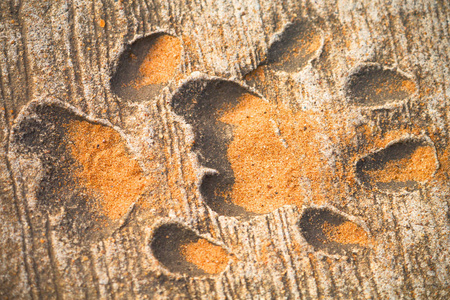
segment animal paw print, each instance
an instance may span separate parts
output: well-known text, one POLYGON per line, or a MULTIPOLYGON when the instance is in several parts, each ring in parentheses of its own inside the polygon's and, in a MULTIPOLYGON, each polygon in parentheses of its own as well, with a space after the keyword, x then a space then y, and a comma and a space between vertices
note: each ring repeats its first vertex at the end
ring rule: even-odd
MULTIPOLYGON (((280 78, 289 78, 283 81, 295 85, 301 73, 319 59, 325 39, 323 33, 308 21, 300 21, 287 26, 283 32, 274 38, 265 61, 240 82, 200 75, 192 78, 177 89, 170 102, 173 112, 182 118, 192 142, 191 151, 196 154, 203 173, 199 187, 201 198, 212 211, 224 218, 236 218, 242 224, 260 215, 270 214, 288 205, 296 206, 301 212, 297 228, 312 249, 330 254, 340 254, 371 247, 373 241, 363 223, 356 218, 341 212, 328 203, 330 197, 339 194, 339 181, 352 180, 350 173, 363 189, 385 193, 414 191, 434 177, 439 165, 434 144, 426 134, 402 128, 384 132, 381 140, 372 128, 361 127, 359 137, 367 141, 362 149, 352 150, 348 145, 347 163, 355 168, 338 175, 334 138, 323 134, 324 127, 329 126, 328 132, 339 131, 338 123, 328 125, 328 112, 304 107, 296 98, 291 86, 278 84, 280 78)), ((152 205, 165 205, 151 196, 162 179, 151 175, 121 129, 104 120, 90 118, 73 107, 54 99, 32 101, 23 111, 12 130, 10 154, 15 162, 15 177, 25 192, 24 205, 45 215, 42 221, 58 225, 71 238, 75 238, 86 244, 94 243, 112 234, 136 220, 146 218, 152 223, 152 205)), ((111 90, 125 102, 140 103, 150 102, 167 86, 181 78, 180 67, 183 51, 180 39, 162 32, 135 41, 124 50, 111 80, 111 90)), ((234 256, 223 242, 206 237, 169 215, 166 223, 155 224, 148 244, 152 257, 170 273, 198 276, 212 276, 224 272, 234 256)), ((415 92, 415 82, 402 72, 368 63, 358 68, 349 76, 344 88, 348 103, 375 118, 377 111, 395 109, 402 106, 415 92)))
POLYGON ((146 192, 152 185, 151 179, 146 177, 138 161, 133 158, 124 136, 110 124, 105 121, 89 119, 74 108, 54 99, 31 102, 22 113, 13 129, 11 141, 12 146, 11 153, 22 162, 18 166, 20 174, 35 174, 33 178, 27 178, 26 182, 36 182, 27 189, 29 206, 33 210, 47 211, 50 217, 60 220, 60 225, 70 238, 76 237, 90 240, 121 225, 146 192))
POLYGON ((316 249, 333 254, 342 254, 348 251, 371 246, 371 240, 367 232, 355 219, 327 206, 328 193, 333 192, 335 177, 323 149, 317 141, 325 115, 315 111, 300 109, 294 98, 280 99, 280 94, 290 94, 279 90, 277 83, 281 77, 294 77, 319 56, 324 40, 321 31, 307 22, 297 22, 287 26, 281 34, 277 35, 269 49, 267 57, 257 69, 246 75, 244 84, 223 79, 199 77, 184 84, 173 96, 172 105, 175 114, 182 116, 192 132, 192 151, 197 154, 200 164, 207 170, 200 185, 201 195, 210 208, 222 216, 236 217, 243 221, 261 215, 268 214, 287 205, 293 205, 304 211, 298 225, 306 241, 316 249), (309 204, 311 200, 319 206, 309 204))
MULTIPOLYGON (((222 216, 236 217, 244 221, 259 215, 269 214, 287 205, 294 205, 302 211, 298 226, 304 238, 314 249, 324 251, 329 254, 342 254, 359 249, 366 249, 376 245, 376 241, 368 234, 369 230, 361 221, 334 208, 329 202, 334 195, 344 198, 349 197, 337 182, 345 181, 355 192, 362 188, 373 193, 397 194, 410 193, 422 187, 434 178, 439 168, 438 153, 433 142, 419 126, 404 122, 396 123, 385 117, 389 124, 377 124, 384 131, 379 133, 366 125, 356 128, 363 133, 345 132, 341 127, 352 118, 341 114, 342 122, 330 120, 340 114, 310 108, 296 99, 294 86, 306 69, 311 68, 320 58, 325 39, 320 29, 306 21, 299 21, 286 26, 285 30, 274 38, 265 60, 256 69, 245 76, 242 83, 221 79, 199 77, 184 84, 173 97, 172 106, 175 113, 183 118, 192 132, 192 151, 197 154, 200 164, 207 169, 200 186, 201 195, 210 208, 222 216), (351 145, 355 142, 362 146, 354 150, 351 145), (342 154, 333 153, 334 149, 342 149, 342 154), (350 169, 342 165, 355 166, 350 169)), ((348 77, 343 88, 349 109, 365 113, 375 121, 379 112, 389 113, 405 107, 416 94, 416 84, 413 78, 402 71, 372 63, 359 65, 348 77)))
MULTIPOLYGON (((151 216, 151 208, 163 205, 152 194, 161 179, 157 177, 138 159, 139 155, 130 144, 126 134, 106 120, 90 118, 75 108, 58 100, 48 97, 30 103, 21 113, 12 131, 10 154, 16 165, 16 178, 26 192, 24 204, 35 215, 33 227, 36 232, 44 224, 52 224, 70 240, 83 246, 88 246, 109 237, 137 219, 151 216)), ((170 82, 178 75, 182 52, 180 39, 167 34, 159 33, 134 41, 124 50, 119 60, 119 65, 111 81, 111 88, 119 97, 131 103, 150 101, 170 82)), ((231 257, 227 250, 179 223, 168 223, 156 228, 152 240, 148 246, 156 259, 171 272, 200 276, 218 274, 226 268, 231 257)))

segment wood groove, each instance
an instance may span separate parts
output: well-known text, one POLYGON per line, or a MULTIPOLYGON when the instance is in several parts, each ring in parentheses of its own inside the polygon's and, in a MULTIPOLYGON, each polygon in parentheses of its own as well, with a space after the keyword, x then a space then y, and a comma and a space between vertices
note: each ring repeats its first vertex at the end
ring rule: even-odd
MULTIPOLYGON (((73 103, 76 103, 76 96, 77 90, 74 84, 73 85, 75 75, 71 67, 69 67, 72 63, 70 55, 70 48, 67 47, 70 45, 70 38, 67 38, 67 30, 60 30, 63 31, 59 33, 59 37, 61 38, 61 42, 64 46, 65 51, 61 51, 60 54, 63 58, 62 59, 64 62, 64 66, 60 69, 63 69, 61 73, 64 78, 64 87, 68 94, 67 98, 73 103)), ((53 44, 59 44, 56 36, 57 28, 55 30, 55 23, 52 17, 50 20, 51 25, 50 28, 50 32, 53 44)), ((55 61, 58 61, 58 57, 55 52, 54 57, 55 61)), ((67 21, 67 18, 61 22, 67 21)))
POLYGON ((108 248, 107 253, 113 254, 108 256, 112 259, 110 259, 107 265, 110 266, 109 270, 112 283, 112 287, 117 286, 113 294, 118 296, 125 295, 130 295, 132 292, 128 283, 125 284, 123 276, 120 275, 126 271, 126 264, 128 257, 125 251, 123 251, 123 239, 121 230, 113 235, 111 240, 108 240, 108 248))
POLYGON ((31 222, 31 218, 28 206, 25 202, 26 200, 25 192, 21 188, 22 208, 23 210, 22 217, 25 220, 21 222, 25 222, 24 227, 29 229, 24 231, 26 236, 27 234, 29 241, 30 246, 26 248, 30 250, 28 257, 30 259, 30 263, 34 273, 35 278, 35 282, 38 296, 39 299, 42 294, 41 282, 40 275, 38 271, 38 266, 34 257, 34 253, 36 253, 35 244, 35 239, 33 225, 31 222))
POLYGON ((149 33, 148 24, 148 19, 147 17, 148 13, 148 9, 147 4, 145 0, 140 0, 140 6, 139 4, 140 10, 140 14, 143 25, 142 24, 143 30, 142 29, 143 33, 144 36, 148 34, 149 33))
MULTIPOLYGON (((399 226, 397 219, 397 218, 393 213, 392 215, 392 221, 395 229, 394 231, 394 235, 397 242, 397 247, 400 253, 400 255, 398 258, 399 261, 398 264, 401 265, 402 275, 404 279, 404 283, 401 288, 402 288, 404 294, 406 295, 413 296, 409 293, 412 291, 412 286, 410 281, 410 277, 406 269, 405 250, 402 245, 402 241, 400 237, 398 232, 399 226)), ((389 201, 390 211, 394 211, 393 202, 393 198, 396 196, 390 196, 388 197, 389 201)))
POLYGON ((180 185, 178 180, 182 179, 182 167, 179 154, 178 149, 174 144, 176 143, 176 135, 174 131, 173 124, 169 111, 165 104, 166 104, 165 98, 166 100, 169 95, 165 94, 161 98, 162 102, 161 105, 161 111, 165 117, 163 118, 165 127, 166 127, 169 143, 168 143, 170 150, 170 164, 173 168, 175 174, 171 176, 177 176, 173 178, 174 182, 173 188, 176 188, 180 193, 181 199, 176 199, 177 203, 177 206, 180 206, 184 208, 184 212, 178 212, 183 214, 184 219, 187 214, 187 216, 191 215, 191 210, 188 200, 187 202, 186 192, 180 185), (179 203, 181 201, 185 202, 183 204, 179 203))
POLYGON ((134 0, 132 1, 133 5, 133 14, 134 14, 137 28, 135 32, 135 34, 140 35, 144 35, 145 31, 145 29, 142 24, 139 20, 140 18, 142 21, 141 15, 140 0, 134 0))
POLYGON ((367 276, 370 283, 374 290, 376 299, 382 297, 379 295, 381 295, 378 289, 378 286, 374 278, 375 278, 375 275, 373 271, 370 258, 364 257, 361 260, 367 262, 367 268, 369 272, 369 273, 367 276))
POLYGON ((104 240, 103 242, 102 240, 101 243, 99 245, 104 253, 105 251, 104 255, 101 256, 101 260, 103 264, 104 272, 107 280, 106 289, 108 293, 108 294, 111 298, 112 299, 116 299, 115 293, 113 293, 112 279, 111 278, 106 256, 107 252, 107 251, 104 240))
POLYGON ((290 278, 289 279, 292 283, 292 292, 294 295, 294 297, 300 297, 301 295, 299 294, 300 286, 298 277, 296 275, 296 269, 294 265, 292 252, 288 249, 292 242, 289 237, 289 224, 287 223, 286 216, 279 209, 276 214, 280 221, 277 226, 280 226, 281 239, 282 239, 280 244, 283 245, 282 249, 283 255, 287 265, 287 271, 290 278))
MULTIPOLYGON (((283 250, 278 247, 277 248, 278 244, 275 239, 279 239, 277 240, 280 241, 281 235, 278 228, 277 228, 279 223, 277 219, 276 218, 276 214, 272 215, 272 219, 267 223, 268 225, 269 231, 273 232, 269 236, 271 237, 270 242, 279 261, 280 266, 279 267, 280 269, 285 270, 289 267, 286 260, 284 255, 283 250), (275 228, 270 228, 273 227, 275 228)), ((280 280, 282 284, 283 288, 291 288, 289 287, 285 287, 286 283, 285 278, 287 276, 286 271, 280 280)), ((281 288, 277 285, 277 289, 281 288)))
MULTIPOLYGON (((21 245, 22 259, 26 275, 26 282, 29 288, 30 297, 33 299, 40 298, 35 295, 33 290, 36 283, 32 283, 31 268, 29 264, 27 246, 25 234, 25 226, 23 223, 22 218, 19 207, 18 200, 17 184, 14 178, 12 171, 11 165, 8 157, 9 147, 10 134, 10 130, 7 130, 5 148, 5 162, 7 169, 8 174, 12 183, 13 199, 13 204, 16 215, 17 220, 20 225, 21 233, 21 245)), ((2 65, 0 63, 0 88, 3 99, 3 107, 5 111, 4 118, 7 125, 9 128, 10 120, 8 114, 8 110, 7 103, 5 95, 5 85, 3 81, 2 65)))
POLYGON ((99 298, 101 296, 98 278, 97 271, 96 273, 95 267, 94 256, 90 248, 86 252, 87 261, 89 268, 89 274, 92 279, 92 283, 94 287, 96 293, 95 298, 99 298))
MULTIPOLYGON (((98 33, 99 37, 99 41, 100 40, 104 42, 102 44, 106 46, 106 57, 103 62, 104 65, 111 65, 112 61, 111 60, 111 56, 110 41, 109 36, 113 34, 110 31, 111 22, 107 16, 106 9, 106 3, 101 0, 101 5, 103 14, 100 15, 100 20, 105 20, 104 30, 100 29, 98 33)), ((106 115, 108 120, 113 121, 111 114, 111 106, 108 95, 106 84, 107 80, 106 80, 104 75, 101 71, 101 64, 98 64, 98 70, 100 79, 100 83, 105 104, 106 108, 106 115)), ((94 5, 94 11, 95 7, 94 5)), ((95 15, 95 10, 94 14, 95 15)))
MULTIPOLYGON (((158 99, 155 104, 157 112, 156 116, 158 119, 157 123, 162 124, 162 126, 158 126, 158 128, 160 136, 160 141, 162 149, 161 149, 164 154, 164 160, 163 164, 164 168, 164 176, 166 180, 166 185, 167 188, 164 189, 169 199, 172 199, 172 191, 170 187, 169 178, 170 175, 168 166, 171 164, 170 153, 167 152, 170 151, 170 146, 168 146, 167 141, 166 134, 167 130, 165 122, 161 116, 162 115, 161 104, 159 100, 160 99, 158 99)), ((176 207, 173 203, 169 203, 172 204, 174 208, 175 207, 176 207)))
MULTIPOLYGON (((86 270, 83 265, 83 262, 80 260, 78 260, 73 263, 72 272, 71 280, 73 280, 78 283, 78 285, 77 289, 74 289, 70 292, 72 292, 71 297, 75 298, 79 298, 82 294, 85 298, 86 299, 90 299, 88 298, 89 292, 89 288, 88 283, 86 279, 86 270)), ((81 254, 82 253, 77 251, 77 252, 81 254)))
POLYGON ((123 8, 125 17, 127 24, 127 32, 125 36, 124 37, 124 41, 127 42, 131 40, 134 34, 133 29, 133 23, 131 19, 131 15, 129 5, 129 0, 128 1, 124 1, 120 2, 123 8))
MULTIPOLYGON (((171 139, 176 146, 172 145, 176 158, 175 158, 179 167, 178 176, 178 180, 180 180, 180 184, 179 189, 182 195, 185 204, 184 206, 186 210, 185 213, 186 215, 191 216, 190 221, 191 223, 193 219, 197 219, 196 217, 195 206, 193 211, 191 205, 191 204, 187 196, 187 193, 185 189, 186 183, 184 176, 183 163, 180 151, 180 143, 178 135, 176 131, 175 125, 170 112, 169 108, 165 107, 164 106, 166 119, 168 120, 170 129, 171 139)), ((189 224, 192 225, 194 224, 189 224)))
MULTIPOLYGON (((191 215, 191 220, 201 220, 199 206, 195 193, 197 188, 194 181, 192 183, 192 178, 188 178, 184 171, 184 170, 188 170, 192 167, 189 158, 186 159, 183 155, 183 153, 188 153, 188 151, 184 145, 184 141, 182 141, 183 135, 182 133, 183 131, 178 125, 177 121, 173 120, 170 109, 168 111, 168 116, 170 119, 172 124, 177 147, 175 148, 178 149, 177 154, 180 166, 180 176, 183 187, 184 192, 185 196, 185 200, 189 209, 188 215, 191 215)), ((204 226, 200 226, 201 223, 198 223, 197 226, 200 233, 202 231, 200 227, 209 227, 205 224, 201 224, 204 226)), ((206 220, 202 222, 209 222, 206 220)), ((193 223, 190 225, 194 225, 193 223)))
MULTIPOLYGON (((437 241, 431 241, 427 235, 423 235, 425 240, 423 244, 427 254, 428 258, 434 257, 433 256, 433 249, 432 251, 433 246, 438 247, 442 246, 438 243, 434 243, 437 241)), ((441 227, 437 224, 436 224, 435 220, 439 219, 439 218, 434 212, 433 208, 430 208, 430 213, 431 211, 432 218, 429 222, 433 222, 433 228, 436 228, 441 227)), ((429 194, 427 190, 420 190, 421 196, 423 201, 425 202, 425 199, 431 199, 435 198, 433 196, 429 194), (423 191, 425 195, 422 194, 423 191)), ((431 270, 437 270, 437 265, 431 261, 427 261, 427 265, 429 265, 431 270)), ((446 256, 450 258, 450 252, 448 248, 444 244, 441 249, 446 249, 446 256)), ((447 281, 450 277, 450 273, 448 271, 447 274, 447 281)), ((443 286, 445 286, 445 282, 442 281, 438 279, 443 286)), ((436 232, 436 235, 440 235, 441 232, 436 232)), ((445 237, 446 232, 442 232, 442 236, 443 234, 445 237)), ((441 257, 442 255, 444 253, 441 253, 441 257)), ((424 276, 425 278, 428 276, 424 276)))
MULTIPOLYGON (((11 74, 11 69, 8 63, 6 65, 7 74, 6 75, 9 84, 8 88, 10 96, 9 98, 11 105, 11 107, 6 108, 6 97, 5 100, 5 115, 8 116, 8 129, 10 129, 10 127, 14 118, 14 112, 17 112, 16 102, 14 101, 15 97, 16 99, 14 89, 10 88, 14 85, 12 81, 11 74)), ((3 43, 3 54, 6 61, 6 62, 10 61, 5 45, 3 43)), ((6 91, 6 84, 5 85, 4 83, 5 87, 2 87, 2 92, 6 91)), ((2 79, 2 85, 3 83, 3 75, 1 79, 2 79)))
MULTIPOLYGON (((3 67, 2 62, 4 60, 0 60, 0 91, 3 99, 2 104, 4 111, 5 121, 7 128, 6 127, 8 133, 5 140, 6 142, 7 140, 6 145, 8 145, 11 120, 10 115, 9 117, 10 110, 7 104, 7 100, 8 98, 10 103, 14 104, 14 102, 10 98, 14 98, 12 89, 8 89, 11 96, 7 97, 5 93, 6 93, 7 85, 4 81, 3 67)), ((3 43, 2 43, 5 60, 6 61, 8 61, 8 59, 5 52, 6 48, 3 43)), ((10 79, 9 73, 8 71, 7 78, 8 76, 8 81, 11 82, 10 79)), ((8 69, 8 66, 5 67, 8 69)), ((5 151, 8 152, 8 149, 5 151)))
MULTIPOLYGON (((148 5, 148 2, 151 2, 152 5, 151 6, 152 9, 150 10, 155 13, 156 18, 155 22, 156 24, 160 24, 161 22, 161 18, 159 9, 156 5, 154 1, 155 0, 144 0, 148 5)), ((148 7, 150 7, 149 5, 148 7)))
POLYGON ((62 299, 62 295, 59 286, 59 282, 58 278, 60 278, 60 277, 57 271, 56 259, 55 255, 53 241, 52 243, 51 230, 48 215, 45 221, 45 236, 47 240, 48 244, 47 245, 47 250, 46 248, 49 258, 50 264, 52 271, 52 278, 54 286, 56 298, 57 300, 62 299))
POLYGON ((68 13, 68 31, 70 34, 68 38, 70 47, 69 51, 68 56, 73 63, 73 73, 75 82, 78 87, 77 93, 82 97, 81 103, 81 108, 83 111, 90 110, 87 102, 86 95, 84 91, 84 85, 83 83, 84 73, 81 67, 81 63, 80 50, 77 42, 80 38, 74 25, 77 23, 75 5, 72 1, 70 4, 66 4, 69 6, 68 13))
POLYGON ((312 274, 313 276, 316 289, 316 294, 318 299, 323 299, 324 296, 320 286, 319 283, 320 283, 317 269, 314 263, 314 257, 312 253, 308 253, 308 261, 311 268, 312 274))
POLYGON ((24 70, 25 70, 24 75, 25 83, 26 87, 25 90, 27 102, 30 101, 33 94, 33 88, 31 71, 30 66, 30 61, 29 54, 27 46, 27 36, 25 27, 22 21, 20 21, 24 19, 22 14, 23 14, 23 0, 19 0, 18 3, 19 8, 18 9, 18 16, 17 20, 20 31, 20 37, 22 48, 23 54, 24 54, 23 58, 24 70))
POLYGON ((131 266, 131 262, 133 257, 136 258, 136 257, 132 251, 130 251, 127 253, 126 249, 130 249, 131 244, 128 238, 128 231, 127 234, 123 233, 123 239, 122 243, 125 249, 124 254, 125 258, 124 261, 127 273, 131 275, 131 279, 129 283, 130 285, 130 293, 132 297, 133 298, 137 298, 138 296, 136 289, 136 285, 135 280, 134 271, 131 266))
MULTIPOLYGON (((364 289, 365 283, 364 285, 364 280, 360 273, 359 274, 358 261, 358 256, 355 254, 354 254, 350 256, 349 261, 350 264, 355 277, 358 283, 358 286, 362 288, 360 289, 364 289)), ((372 288, 370 285, 370 284, 368 285, 372 288)), ((366 296, 367 298, 367 295, 366 296)))
MULTIPOLYGON (((27 225, 24 222, 22 213, 20 211, 18 196, 18 189, 16 181, 13 175, 11 165, 7 156, 5 160, 7 168, 12 184, 14 199, 14 205, 19 222, 21 226, 22 234, 22 248, 23 258, 25 269, 27 274, 27 278, 30 289, 31 299, 40 299, 41 295, 39 287, 39 281, 37 278, 36 269, 32 259, 31 257, 30 259, 28 250, 29 246, 27 245, 25 229, 27 225), (34 274, 31 273, 33 270, 34 274)), ((8 141, 6 151, 8 154, 9 145, 8 141)))

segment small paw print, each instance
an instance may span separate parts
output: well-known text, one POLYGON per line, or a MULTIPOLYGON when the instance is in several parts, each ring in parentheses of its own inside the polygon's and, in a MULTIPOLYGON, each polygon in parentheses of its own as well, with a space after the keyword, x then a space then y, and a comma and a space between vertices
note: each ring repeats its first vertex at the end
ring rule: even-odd
MULTIPOLYGON (((154 193, 163 178, 138 159, 139 155, 129 142, 127 135, 118 127, 105 120, 88 117, 76 108, 50 97, 31 102, 22 112, 12 130, 10 155, 16 166, 16 179, 23 185, 30 183, 26 188, 25 205, 33 212, 40 212, 36 216, 44 215, 44 222, 50 223, 73 242, 86 247, 113 235, 137 219, 152 216, 152 209, 164 205, 154 193)), ((159 33, 135 41, 122 53, 119 65, 111 81, 112 90, 124 100, 133 103, 152 100, 171 81, 178 75, 182 51, 180 40, 170 35, 159 33)), ((148 246, 157 261, 171 273, 181 273, 196 276, 214 275, 222 272, 228 265, 231 257, 229 251, 209 238, 204 237, 180 223, 164 223, 154 230, 152 240, 148 246)))
POLYGON ((89 240, 102 233, 108 232, 121 225, 136 205, 140 205, 145 194, 155 183, 152 178, 147 176, 138 162, 133 156, 122 133, 106 121, 90 119, 75 109, 55 99, 44 99, 46 100, 32 102, 22 113, 13 129, 11 154, 22 161, 18 168, 33 168, 37 178, 29 178, 29 182, 38 181, 28 189, 30 208, 46 210, 52 217, 60 220, 62 228, 70 237, 75 236, 89 240))

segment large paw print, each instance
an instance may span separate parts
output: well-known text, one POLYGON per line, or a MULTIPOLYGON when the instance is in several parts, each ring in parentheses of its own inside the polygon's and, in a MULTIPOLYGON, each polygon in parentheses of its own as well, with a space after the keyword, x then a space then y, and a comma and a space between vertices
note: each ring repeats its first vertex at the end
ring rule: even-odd
POLYGON ((305 240, 316 249, 333 254, 372 246, 376 244, 360 221, 333 208, 333 198, 347 198, 362 189, 374 193, 399 195, 416 191, 435 178, 439 168, 437 149, 423 126, 385 116, 383 125, 376 114, 395 114, 400 109, 404 110, 416 94, 416 83, 413 77, 399 70, 372 63, 363 64, 353 70, 343 86, 348 116, 343 112, 311 108, 311 103, 297 101, 294 86, 304 74, 302 70, 310 68, 319 61, 324 41, 323 33, 308 22, 302 21, 288 25, 282 33, 277 35, 269 49, 266 59, 256 69, 245 76, 241 83, 220 79, 199 77, 184 84, 173 97, 172 106, 175 113, 183 117, 192 132, 192 151, 197 154, 200 164, 208 169, 200 185, 201 195, 208 206, 220 215, 237 217, 244 220, 273 211, 287 205, 294 205, 303 212, 298 225, 305 240), (345 124, 364 123, 354 119, 352 110, 366 114, 370 122, 378 122, 376 129, 363 124, 352 127, 350 133, 344 129, 345 124))
POLYGON ((334 166, 330 165, 330 149, 324 149, 321 139, 325 139, 323 125, 327 118, 326 112, 301 109, 293 96, 283 99, 277 83, 281 77, 294 77, 319 56, 323 42, 321 31, 307 22, 297 22, 287 26, 283 33, 277 35, 269 50, 267 57, 256 70, 245 76, 245 85, 221 79, 199 77, 185 83, 172 98, 172 106, 176 114, 182 116, 193 133, 191 150, 197 154, 200 164, 207 169, 200 186, 201 195, 210 208, 220 215, 237 217, 244 221, 256 216, 270 213, 286 205, 293 205, 304 210, 299 225, 300 230, 307 241, 316 248, 331 253, 342 253, 352 249, 368 247, 370 243, 369 235, 355 219, 326 206, 329 195, 336 192, 334 166), (311 202, 316 204, 305 209, 311 202))

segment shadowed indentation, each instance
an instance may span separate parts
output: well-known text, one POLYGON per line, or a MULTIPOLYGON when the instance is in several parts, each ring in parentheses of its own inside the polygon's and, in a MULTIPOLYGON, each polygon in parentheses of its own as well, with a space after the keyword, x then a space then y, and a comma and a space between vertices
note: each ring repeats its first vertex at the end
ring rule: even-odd
MULTIPOLYGON (((90 121, 76 114, 71 110, 53 102, 45 103, 33 102, 27 109, 18 124, 14 127, 11 139, 12 151, 21 155, 17 159, 39 159, 42 170, 42 178, 33 178, 36 182, 36 189, 31 196, 36 197, 36 205, 38 209, 46 211, 52 216, 60 221, 61 229, 70 236, 76 235, 81 238, 88 239, 115 226, 126 214, 150 182, 144 175, 136 160, 134 160, 128 152, 125 139, 116 131, 112 128, 103 124, 90 121)), ((20 163, 22 175, 33 174, 38 170, 32 171, 26 164, 20 163)))
POLYGON ((194 139, 194 144, 191 150, 197 153, 199 161, 201 165, 218 171, 218 174, 206 175, 203 179, 200 189, 202 196, 209 207, 221 215, 242 216, 250 214, 242 208, 233 204, 227 195, 228 195, 234 183, 234 174, 227 156, 227 152, 228 146, 233 138, 233 129, 232 125, 224 123, 220 119, 226 110, 236 106, 239 98, 248 91, 238 84, 222 80, 196 80, 183 85, 174 96, 172 100, 172 106, 175 113, 184 117, 185 121, 193 127, 194 139))
POLYGON ((349 76, 346 86, 346 90, 347 98, 352 102, 358 105, 367 106, 381 105, 399 100, 404 100, 416 91, 416 84, 410 79, 396 70, 386 69, 376 65, 367 65, 359 68, 356 72, 349 76))
POLYGON ((230 256, 223 248, 208 241, 200 237, 192 231, 178 224, 165 224, 157 228, 153 236, 150 246, 153 254, 158 261, 171 272, 185 274, 192 276, 198 276, 213 275, 221 273, 227 266, 230 256))
POLYGON ((247 216, 269 213, 286 205, 295 205, 300 208, 306 195, 302 182, 309 181, 309 189, 313 191, 313 199, 322 199, 326 187, 330 187, 334 178, 318 145, 313 142, 319 129, 315 113, 310 111, 299 111, 295 113, 283 107, 268 102, 235 83, 218 80, 197 80, 185 84, 174 97, 172 104, 175 113, 184 117, 185 121, 191 125, 194 134, 192 150, 197 153, 200 163, 204 166, 218 171, 204 177, 200 189, 206 203, 220 215, 247 216))
POLYGON ((245 75, 245 79, 249 85, 256 88, 264 95, 273 98, 277 98, 277 87, 271 84, 277 81, 278 79, 274 71, 284 71, 290 73, 294 73, 299 71, 303 68, 313 59, 317 56, 318 52, 322 45, 322 33, 313 25, 307 21, 297 21, 286 26, 283 32, 275 37, 273 43, 269 46, 267 57, 256 69, 245 75))
POLYGON ((377 187, 378 189, 386 191, 397 192, 417 189, 420 183, 424 183, 432 177, 437 168, 438 164, 434 148, 427 140, 418 138, 411 138, 392 143, 385 148, 361 158, 356 165, 356 174, 359 181, 368 187, 377 187))
POLYGON ((306 208, 299 222, 299 226, 302 233, 307 242, 313 246, 317 250, 323 250, 331 254, 345 254, 347 251, 358 248, 366 247, 371 243, 367 233, 362 227, 351 221, 342 215, 325 208, 306 208))
POLYGON ((118 66, 111 79, 111 90, 123 99, 137 102, 150 100, 174 77, 180 65, 182 48, 180 40, 173 36, 162 33, 157 33, 137 40, 127 47, 120 57, 118 66))
POLYGON ((314 57, 321 46, 322 42, 322 37, 320 31, 308 22, 305 21, 301 22, 296 22, 287 26, 280 36, 271 44, 268 52, 267 65, 276 70, 282 70, 288 72, 297 72, 302 68, 314 57))

